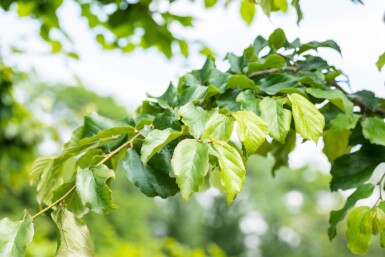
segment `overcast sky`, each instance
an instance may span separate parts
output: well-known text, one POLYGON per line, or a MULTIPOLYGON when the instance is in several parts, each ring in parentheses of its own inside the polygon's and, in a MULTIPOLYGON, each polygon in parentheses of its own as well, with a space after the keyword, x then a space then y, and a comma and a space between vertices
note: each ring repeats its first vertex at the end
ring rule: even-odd
MULTIPOLYGON (((194 28, 186 30, 175 29, 177 33, 193 40, 200 40, 208 44, 218 55, 218 67, 226 71, 227 65, 222 60, 227 51, 240 54, 258 34, 266 37, 277 27, 283 28, 291 41, 298 36, 303 41, 335 39, 342 49, 342 57, 337 53, 329 50, 321 51, 322 56, 326 57, 331 63, 341 68, 350 78, 353 91, 364 89, 375 91, 377 95, 385 97, 385 69, 380 73, 375 66, 378 56, 385 51, 385 25, 383 21, 385 6, 385 0, 367 0, 365 5, 354 4, 349 0, 301 0, 305 19, 297 27, 295 11, 291 10, 286 14, 275 14, 268 19, 259 8, 252 26, 247 26, 240 18, 237 4, 231 4, 226 10, 220 7, 206 10, 202 7, 202 0, 193 5, 187 0, 181 0, 173 7, 176 12, 183 14, 190 14, 197 17, 194 28)), ((63 28, 67 30, 73 38, 81 59, 77 61, 66 61, 60 56, 43 56, 37 53, 47 50, 46 46, 38 36, 38 24, 29 19, 21 19, 13 14, 0 12, 0 46, 14 44, 32 49, 36 53, 21 56, 9 55, 5 57, 8 62, 24 70, 34 68, 42 79, 54 82, 74 82, 74 74, 80 77, 88 88, 103 94, 111 95, 127 106, 136 107, 145 97, 146 91, 152 95, 160 95, 167 87, 170 81, 175 81, 187 71, 201 67, 205 58, 192 52, 192 56, 188 60, 178 57, 168 60, 155 50, 137 51, 131 54, 122 54, 118 51, 103 51, 95 42, 84 20, 79 17, 80 9, 70 1, 66 0, 59 12, 63 28)), ((303 160, 315 161, 313 154, 314 146, 307 143, 299 150, 302 154, 293 154, 293 163, 305 164, 303 160), (303 148, 309 148, 306 152, 303 148)), ((319 165, 324 171, 328 169, 326 159, 321 156, 319 165)))

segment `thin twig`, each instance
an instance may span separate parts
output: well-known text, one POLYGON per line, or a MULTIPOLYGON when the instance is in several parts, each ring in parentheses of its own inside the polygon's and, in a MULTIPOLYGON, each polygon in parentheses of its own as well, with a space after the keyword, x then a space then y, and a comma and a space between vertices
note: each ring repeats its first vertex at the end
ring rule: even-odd
MULTIPOLYGON (((368 107, 362 100, 356 97, 349 97, 350 100, 356 105, 360 107, 360 108, 364 113, 368 111, 369 110, 374 113, 381 115, 383 117, 385 117, 385 110, 377 108, 373 110, 368 107)), ((344 94, 349 95, 336 81, 332 81, 332 85, 336 88, 343 92, 344 94)))
POLYGON ((282 71, 288 71, 297 72, 298 70, 298 68, 293 66, 288 66, 282 69, 276 68, 274 68, 254 72, 248 76, 250 77, 248 78, 258 77, 256 76, 266 75, 282 71))
MULTIPOLYGON (((135 139, 139 137, 141 135, 140 131, 137 131, 137 132, 134 137, 133 137, 128 141, 117 148, 113 151, 109 153, 98 163, 95 165, 97 166, 101 165, 109 159, 114 155, 125 147, 133 146, 132 145, 135 139)), ((40 215, 44 213, 50 209, 64 201, 66 197, 70 194, 76 189, 76 185, 73 186, 73 187, 62 196, 53 203, 48 206, 32 216, 32 219, 34 219, 40 215)))
POLYGON ((58 199, 53 203, 40 211, 34 215, 33 214, 32 219, 34 219, 40 215, 44 213, 53 207, 60 203, 71 193, 76 189, 76 185, 75 184, 72 188, 61 197, 58 199))

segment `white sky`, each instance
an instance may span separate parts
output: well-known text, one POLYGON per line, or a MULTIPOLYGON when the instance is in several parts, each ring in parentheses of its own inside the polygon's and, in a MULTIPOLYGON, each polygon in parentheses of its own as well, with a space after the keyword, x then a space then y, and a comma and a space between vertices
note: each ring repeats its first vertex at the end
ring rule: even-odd
MULTIPOLYGON (((320 51, 331 63, 342 69, 349 77, 353 91, 364 89, 375 91, 377 95, 385 97, 385 69, 380 73, 375 65, 379 55, 385 51, 385 25, 383 21, 385 6, 385 0, 366 0, 364 5, 354 4, 349 0, 302 0, 301 3, 304 14, 304 19, 298 28, 294 9, 287 14, 274 14, 269 20, 259 8, 256 19, 249 27, 241 20, 238 9, 238 4, 233 3, 227 9, 217 8, 206 10, 202 7, 202 0, 193 5, 187 0, 176 1, 175 11, 182 14, 190 14, 198 18, 194 28, 186 30, 175 27, 177 33, 193 40, 200 40, 206 43, 218 54, 218 67, 226 71, 227 65, 221 61, 227 52, 241 53, 253 40, 258 35, 268 36, 277 26, 283 28, 290 41, 299 36, 303 42, 314 40, 322 41, 333 38, 342 48, 343 57, 331 50, 320 51)), ((187 71, 201 67, 205 58, 192 52, 192 56, 188 60, 178 57, 168 60, 155 50, 137 51, 131 54, 122 54, 118 51, 103 51, 95 42, 92 34, 87 27, 85 21, 79 18, 80 10, 71 1, 66 0, 64 7, 58 12, 63 26, 74 39, 76 50, 80 53, 81 61, 65 60, 62 56, 40 55, 47 49, 38 36, 38 25, 30 19, 21 19, 13 14, 0 12, 0 46, 14 44, 32 49, 34 53, 23 55, 6 55, 7 62, 17 66, 23 70, 35 69, 42 79, 55 82, 74 82, 74 73, 81 78, 87 87, 100 93, 111 95, 127 106, 136 107, 146 97, 145 92, 159 96, 167 87, 170 81, 175 81, 187 71)), ((303 154, 293 154, 293 163, 304 164, 304 159, 314 162, 313 150, 297 149, 303 154)), ((319 166, 323 166, 326 171, 328 163, 321 159, 319 166)), ((314 145, 305 144, 305 148, 314 148, 314 145)))

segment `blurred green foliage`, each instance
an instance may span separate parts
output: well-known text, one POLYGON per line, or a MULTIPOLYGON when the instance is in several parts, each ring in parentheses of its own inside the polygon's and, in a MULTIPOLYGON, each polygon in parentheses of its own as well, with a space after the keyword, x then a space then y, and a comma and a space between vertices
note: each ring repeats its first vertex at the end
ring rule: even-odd
MULTIPOLYGON (((187 28, 193 26, 196 17, 189 15, 182 15, 172 9, 181 1, 171 0, 154 1, 148 0, 131 1, 123 0, 72 0, 74 4, 80 8, 82 17, 87 21, 89 27, 94 33, 96 42, 106 50, 118 49, 124 52, 130 52, 138 48, 148 49, 146 48, 154 47, 168 58, 172 57, 175 53, 179 53, 186 57, 189 55, 189 40, 175 33, 175 27, 187 28)), ((70 35, 63 28, 61 23, 64 18, 57 15, 61 6, 66 2, 62 0, 5 0, 0 2, 0 8, 6 11, 14 10, 21 17, 30 17, 40 22, 40 36, 51 45, 52 53, 62 52, 75 59, 79 58, 72 45, 70 35)), ((266 0, 256 1, 244 0, 240 2, 231 0, 221 1, 213 0, 195 1, 207 8, 211 8, 218 5, 226 6, 233 3, 239 4, 239 12, 244 21, 249 24, 254 20, 256 6, 260 6, 265 14, 269 15, 273 12, 286 12, 291 4, 296 10, 298 15, 298 21, 302 20, 302 14, 298 0, 266 0)), ((207 52, 207 47, 203 47, 203 49, 207 52)))

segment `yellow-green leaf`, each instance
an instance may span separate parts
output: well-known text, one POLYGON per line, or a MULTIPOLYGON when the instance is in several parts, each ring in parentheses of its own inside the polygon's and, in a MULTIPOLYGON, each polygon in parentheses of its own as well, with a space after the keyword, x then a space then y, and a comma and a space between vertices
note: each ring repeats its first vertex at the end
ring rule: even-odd
POLYGON ((277 101, 269 97, 265 97, 260 103, 259 107, 261 111, 261 116, 263 120, 267 122, 270 136, 279 142, 283 144, 288 133, 290 129, 291 121, 292 118, 291 111, 283 108, 283 104, 281 101, 277 101))
POLYGON ((242 0, 240 10, 241 16, 246 23, 249 24, 253 21, 255 13, 255 3, 249 0, 242 0))
POLYGON ((256 151, 261 146, 264 141, 265 143, 265 138, 269 132, 268 126, 265 121, 253 113, 249 111, 239 111, 232 114, 238 123, 237 132, 239 139, 244 145, 249 156, 256 151))
POLYGON ((245 180, 246 170, 242 158, 236 149, 230 145, 226 143, 222 144, 214 143, 209 145, 213 152, 218 159, 221 171, 220 175, 222 183, 225 189, 227 198, 227 202, 230 204, 241 190, 245 180))
POLYGON ((295 93, 288 96, 292 104, 292 111, 294 119, 296 131, 305 139, 312 140, 316 143, 323 132, 324 124, 325 126, 325 121, 324 117, 314 105, 308 100, 304 97, 295 93))
POLYGON ((176 176, 176 181, 181 191, 182 197, 184 201, 189 200, 193 193, 198 191, 200 186, 203 182, 203 179, 206 175, 208 171, 209 167, 208 147, 206 143, 200 143, 193 139, 185 139, 178 144, 174 151, 171 163, 173 171, 176 176))
POLYGON ((154 130, 149 133, 145 139, 141 150, 141 159, 144 164, 146 164, 149 159, 155 154, 163 147, 175 139, 181 136, 183 132, 176 131, 170 128, 169 129, 161 130, 154 130))
POLYGON ((372 234, 372 230, 371 209, 366 206, 362 206, 353 209, 348 217, 348 221, 346 235, 348 243, 348 247, 353 253, 362 255, 366 253, 368 249, 371 242, 372 234))

